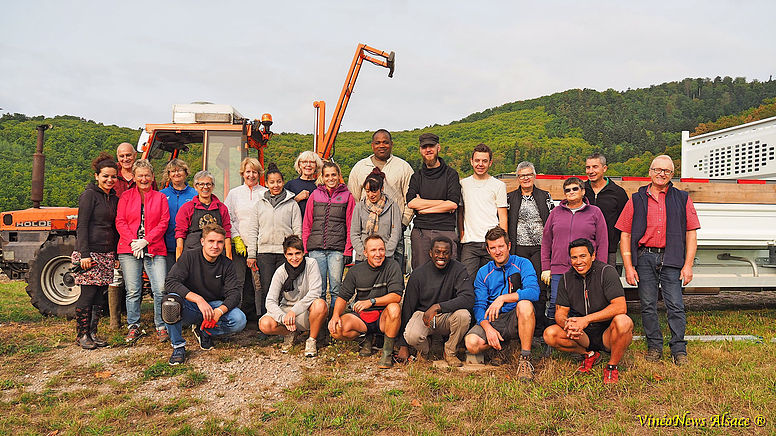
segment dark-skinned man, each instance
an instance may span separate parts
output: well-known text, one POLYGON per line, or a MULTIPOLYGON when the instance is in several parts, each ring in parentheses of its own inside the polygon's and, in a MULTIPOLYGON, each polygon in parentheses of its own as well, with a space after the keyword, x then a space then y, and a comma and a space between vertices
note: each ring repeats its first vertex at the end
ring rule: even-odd
POLYGON ((583 374, 591 373, 592 368, 601 358, 601 351, 611 352, 608 363, 603 372, 603 384, 612 384, 618 381, 618 364, 632 341, 633 331, 633 323, 627 314, 627 307, 623 288, 615 268, 610 264, 597 260, 592 242, 583 238, 570 242, 569 249, 571 268, 562 277, 559 284, 555 315, 556 324, 547 328, 544 333, 545 342, 552 347, 562 351, 581 354, 584 358, 577 371, 583 374))
MULTIPOLYGON (((402 325, 405 326, 404 335, 405 342, 417 350, 419 358, 427 356, 429 348, 428 337, 434 333, 449 337, 444 346, 444 360, 450 367, 461 367, 463 362, 456 356, 456 350, 469 328, 474 300, 473 285, 465 266, 459 261, 452 259, 452 241, 443 235, 433 238, 430 255, 431 260, 412 272, 406 287, 402 311, 402 325)), ((402 346, 398 356, 400 360, 407 358, 407 347, 402 346)))
MULTIPOLYGON (((353 340, 364 334, 369 335, 382 332, 384 336, 382 355, 378 364, 379 368, 384 369, 393 367, 393 349, 401 324, 401 308, 400 303, 404 288, 403 276, 396 260, 385 258, 385 243, 379 235, 371 235, 364 242, 364 255, 367 260, 350 268, 342 283, 328 326, 331 338, 342 340, 353 340), (355 297, 350 309, 346 311, 349 301, 355 297)), ((371 341, 368 345, 371 354, 371 341)))
MULTIPOLYGON (((475 295, 474 312, 476 325, 469 330, 464 339, 468 353, 477 356, 490 349, 501 351, 504 342, 519 338, 521 352, 517 373, 519 380, 533 380, 534 372, 530 359, 531 345, 535 324, 533 301, 538 299, 539 289, 536 273, 533 266, 529 260, 515 255, 510 255, 510 244, 507 232, 500 227, 495 227, 487 232, 485 237, 489 254, 493 260, 479 269, 474 284, 475 295)), ((501 359, 496 355, 491 360, 491 364, 499 364, 501 359)))

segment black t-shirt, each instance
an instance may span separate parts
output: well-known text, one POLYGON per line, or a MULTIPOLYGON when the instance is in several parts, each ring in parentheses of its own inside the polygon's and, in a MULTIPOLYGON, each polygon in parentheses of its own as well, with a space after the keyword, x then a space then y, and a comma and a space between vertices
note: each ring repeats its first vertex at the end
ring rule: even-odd
MULTIPOLYGON (((317 187, 315 180, 306 180, 299 178, 297 178, 290 181, 284 185, 284 188, 290 191, 295 195, 299 194, 302 190, 307 190, 311 196, 313 192, 317 187)), ((300 207, 302 216, 304 216, 307 202, 310 197, 297 203, 300 207)))
POLYGON ((596 195, 589 181, 585 181, 585 196, 591 205, 594 205, 600 208, 607 224, 609 245, 608 248, 609 253, 615 253, 619 246, 620 236, 621 232, 615 226, 620 214, 628 200, 628 196, 624 189, 612 181, 607 179, 607 183, 601 191, 596 195))
POLYGON ((603 262, 595 260, 588 273, 584 276, 579 275, 573 268, 564 274, 558 286, 556 305, 570 308, 569 316, 583 316, 600 311, 607 307, 614 298, 624 297, 624 290, 615 268, 603 262), (587 299, 585 295, 585 289, 587 289, 587 299))
MULTIPOLYGON (((460 206, 462 198, 460 180, 457 171, 446 165, 442 158, 438 158, 440 166, 433 168, 428 168, 425 164, 411 176, 406 199, 408 203, 420 195, 420 198, 427 200, 448 200, 460 206)), ((416 214, 414 220, 414 227, 421 229, 431 229, 451 231, 456 229, 457 219, 455 213, 434 213, 430 214, 416 214)))
MULTIPOLYGON (((404 280, 398 263, 394 260, 390 258, 386 258, 380 267, 374 268, 366 262, 360 263, 350 268, 341 285, 338 297, 348 301, 355 295, 357 301, 367 300, 371 298, 378 298, 393 292, 401 296, 404 290, 404 280)), ((378 306, 376 309, 383 308, 378 306)))

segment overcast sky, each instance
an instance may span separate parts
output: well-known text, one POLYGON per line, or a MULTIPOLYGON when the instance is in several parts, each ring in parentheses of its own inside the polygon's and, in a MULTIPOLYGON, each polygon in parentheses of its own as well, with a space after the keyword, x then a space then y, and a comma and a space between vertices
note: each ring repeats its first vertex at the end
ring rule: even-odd
POLYGON ((367 64, 363 66, 341 130, 407 129, 448 123, 485 108, 574 88, 626 90, 689 77, 739 76, 766 81, 776 70, 775 1, 622 2, 412 1, 285 1, 241 2, 217 1, 41 2, 3 1, 0 17, 0 107, 2 111, 51 116, 59 114, 75 115, 100 122, 135 128, 151 123, 171 121, 171 104, 198 101, 231 104, 247 117, 256 118, 266 111, 274 115, 274 131, 311 133, 313 126, 313 101, 323 99, 333 109, 358 42, 383 50, 396 52, 396 73, 388 80, 386 69, 367 64))

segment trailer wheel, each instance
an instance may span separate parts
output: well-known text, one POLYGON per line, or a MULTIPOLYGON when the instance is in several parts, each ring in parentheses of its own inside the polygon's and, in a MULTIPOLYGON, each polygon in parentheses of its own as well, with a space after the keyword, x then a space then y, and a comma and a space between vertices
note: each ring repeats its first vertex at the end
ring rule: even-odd
POLYGON ((81 293, 80 285, 76 285, 73 277, 69 271, 71 264, 70 256, 74 249, 75 238, 63 238, 59 237, 44 243, 38 251, 34 259, 30 264, 29 277, 27 291, 32 303, 44 316, 64 316, 68 318, 73 318, 75 314, 75 304, 81 293))

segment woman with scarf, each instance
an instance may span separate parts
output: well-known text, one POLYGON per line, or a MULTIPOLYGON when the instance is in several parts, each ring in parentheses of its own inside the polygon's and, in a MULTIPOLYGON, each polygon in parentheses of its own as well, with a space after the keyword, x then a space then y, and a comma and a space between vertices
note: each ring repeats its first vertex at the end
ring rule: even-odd
POLYGON ((309 332, 304 353, 306 357, 314 357, 317 353, 317 345, 316 338, 326 319, 327 309, 325 301, 321 298, 321 276, 315 259, 304 256, 304 248, 301 238, 295 234, 285 238, 283 245, 284 263, 273 274, 266 300, 267 312, 259 321, 259 328, 266 335, 284 335, 284 342, 280 351, 286 353, 290 350, 296 337, 302 332, 309 332))
POLYGON ((108 285, 113 281, 113 271, 116 261, 116 252, 118 237, 115 223, 118 201, 114 188, 117 178, 118 170, 116 162, 106 153, 102 153, 92 161, 94 178, 79 197, 78 215, 75 250, 71 256, 75 284, 81 285, 81 293, 76 303, 76 313, 77 333, 76 344, 85 349, 91 349, 107 346, 107 342, 96 336, 99 321, 108 285))
POLYGON ((354 207, 350 230, 354 258, 356 262, 364 261, 364 240, 373 234, 381 236, 386 243, 386 257, 391 258, 402 235, 401 213, 396 203, 385 195, 383 191, 385 176, 378 168, 374 168, 372 172, 367 176, 362 186, 366 194, 362 200, 354 207))
POLYGON ((352 250, 350 234, 351 224, 351 218, 355 203, 353 197, 342 180, 340 167, 332 161, 327 161, 323 165, 318 187, 309 198, 303 221, 302 238, 309 256, 317 260, 322 280, 322 298, 326 298, 327 286, 330 294, 330 307, 334 306, 342 280, 344 265, 349 263, 352 250))
POLYGON ((241 228, 242 237, 247 249, 247 256, 246 265, 253 270, 258 269, 261 288, 255 290, 256 313, 259 318, 266 313, 265 300, 274 272, 285 262, 283 244, 286 237, 294 234, 299 235, 302 229, 302 220, 299 207, 294 200, 294 194, 284 188, 284 181, 283 176, 276 164, 271 163, 267 166, 266 175, 266 185, 267 189, 259 199, 245 224, 246 229, 241 228))

